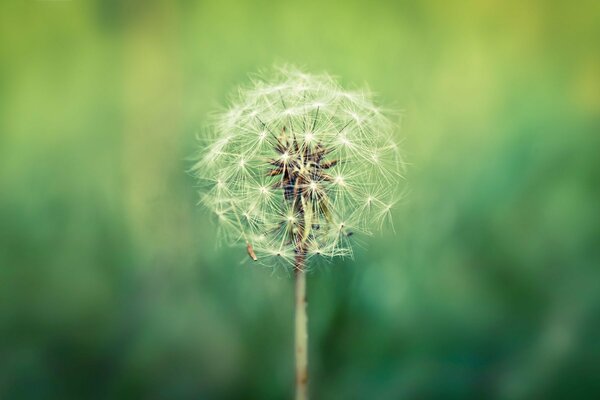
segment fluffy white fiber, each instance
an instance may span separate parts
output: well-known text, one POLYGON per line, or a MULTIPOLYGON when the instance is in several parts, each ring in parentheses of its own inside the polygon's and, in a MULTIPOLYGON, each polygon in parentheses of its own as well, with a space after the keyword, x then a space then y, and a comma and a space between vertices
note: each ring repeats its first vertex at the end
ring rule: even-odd
POLYGON ((210 130, 210 138, 192 169, 201 186, 201 203, 213 212, 225 241, 230 243, 243 242, 260 262, 270 265, 281 263, 292 267, 299 254, 310 267, 313 257, 352 256, 351 243, 355 235, 369 234, 390 218, 390 211, 397 198, 403 164, 393 137, 393 126, 380 109, 372 103, 370 95, 362 91, 346 91, 328 74, 315 75, 304 73, 294 68, 287 67, 278 70, 269 80, 255 79, 249 87, 240 89, 228 110, 217 117, 210 130))

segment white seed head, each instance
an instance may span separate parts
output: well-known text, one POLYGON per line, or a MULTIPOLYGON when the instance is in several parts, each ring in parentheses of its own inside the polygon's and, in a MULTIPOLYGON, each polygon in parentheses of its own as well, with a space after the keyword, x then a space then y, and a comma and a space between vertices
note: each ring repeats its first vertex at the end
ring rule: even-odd
POLYGON ((317 257, 352 256, 350 237, 357 232, 369 233, 372 226, 380 226, 390 218, 390 207, 394 204, 403 165, 392 137, 393 125, 373 103, 369 94, 361 91, 345 91, 329 74, 311 75, 292 68, 282 68, 270 80, 256 79, 250 87, 240 89, 229 110, 219 115, 211 130, 212 140, 202 151, 199 159, 192 169, 204 189, 200 201, 217 215, 221 230, 228 241, 239 241, 251 243, 258 259, 267 262, 280 260, 291 266, 296 256, 317 257))

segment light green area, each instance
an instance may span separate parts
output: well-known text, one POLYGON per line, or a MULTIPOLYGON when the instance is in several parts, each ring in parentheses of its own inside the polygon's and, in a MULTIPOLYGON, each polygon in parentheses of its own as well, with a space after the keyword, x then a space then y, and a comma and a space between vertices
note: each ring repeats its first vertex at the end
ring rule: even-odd
POLYGON ((292 280, 240 262, 247 258, 244 248, 216 248, 215 228, 197 203, 195 180, 185 173, 197 148, 197 139, 211 112, 226 104, 227 95, 251 73, 278 63, 293 63, 310 71, 334 73, 346 87, 369 85, 380 102, 398 111, 399 139, 407 163, 408 196, 394 210, 394 227, 373 238, 361 238, 356 260, 339 261, 308 278, 311 390, 318 399, 479 398, 594 398, 600 393, 600 213, 598 207, 600 172, 600 8, 597 1, 569 3, 546 1, 251 2, 133 1, 7 1, 0 4, 0 399, 85 399, 132 398, 165 399, 290 398, 293 391, 292 280))

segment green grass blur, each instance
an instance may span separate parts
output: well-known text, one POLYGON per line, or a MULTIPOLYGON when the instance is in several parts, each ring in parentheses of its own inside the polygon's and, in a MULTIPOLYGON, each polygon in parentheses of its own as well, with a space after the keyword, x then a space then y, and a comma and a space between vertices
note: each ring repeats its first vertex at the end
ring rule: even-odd
POLYGON ((408 166, 406 199, 394 210, 395 229, 365 240, 354 261, 341 260, 309 277, 310 387, 315 399, 571 399, 600 397, 600 107, 600 7, 598 2, 504 1, 275 2, 269 1, 4 1, 0 4, 0 399, 290 399, 293 393, 292 280, 243 263, 245 249, 217 248, 214 226, 199 207, 193 179, 185 173, 208 115, 226 102, 227 96, 252 73, 279 63, 293 63, 314 72, 331 71, 346 85, 369 85, 383 105, 402 110, 400 139, 408 166))

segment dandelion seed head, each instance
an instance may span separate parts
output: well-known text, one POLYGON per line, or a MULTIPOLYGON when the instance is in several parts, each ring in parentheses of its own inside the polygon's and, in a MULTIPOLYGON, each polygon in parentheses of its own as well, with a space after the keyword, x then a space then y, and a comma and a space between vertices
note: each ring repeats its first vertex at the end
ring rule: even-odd
POLYGON ((251 86, 240 89, 228 110, 218 116, 210 132, 214 138, 204 149, 192 170, 202 186, 201 203, 214 212, 227 241, 252 243, 257 257, 266 263, 275 258, 292 269, 295 256, 302 254, 308 258, 323 257, 352 256, 351 237, 356 233, 370 233, 371 226, 379 226, 388 221, 401 178, 398 146, 392 140, 393 126, 372 100, 369 92, 344 90, 331 76, 324 74, 316 75, 305 73, 293 68, 282 68, 269 79, 255 79, 251 86))

